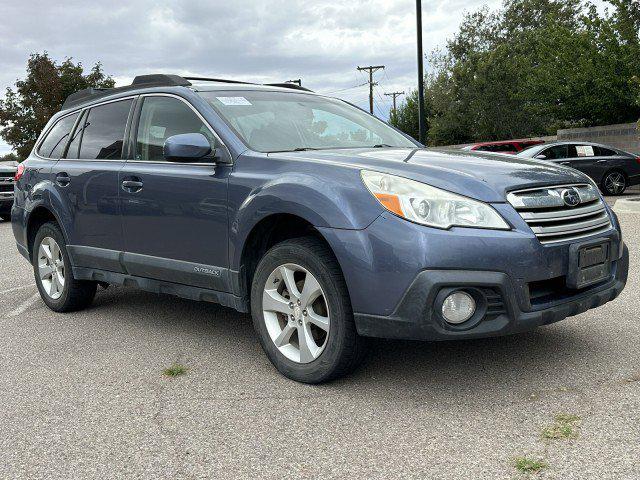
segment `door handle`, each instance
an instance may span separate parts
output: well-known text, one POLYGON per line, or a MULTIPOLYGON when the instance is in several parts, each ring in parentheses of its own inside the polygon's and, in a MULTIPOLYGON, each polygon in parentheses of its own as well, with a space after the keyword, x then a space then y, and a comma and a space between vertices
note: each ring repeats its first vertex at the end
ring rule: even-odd
POLYGON ((55 178, 56 184, 57 184, 62 187, 65 187, 69 185, 71 181, 71 179, 67 173, 65 172, 61 172, 56 175, 56 180, 55 178))
POLYGON ((123 180, 122 182, 122 186, 123 190, 124 190, 131 193, 135 193, 141 191, 143 187, 143 182, 139 180, 123 180))

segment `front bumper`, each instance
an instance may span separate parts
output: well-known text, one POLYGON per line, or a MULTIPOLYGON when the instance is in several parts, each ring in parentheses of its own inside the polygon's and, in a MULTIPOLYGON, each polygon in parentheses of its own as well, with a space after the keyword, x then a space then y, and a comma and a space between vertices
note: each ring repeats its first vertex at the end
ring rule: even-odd
POLYGON ((558 300, 545 308, 522 310, 518 303, 514 285, 508 275, 498 272, 451 270, 436 270, 424 271, 419 274, 405 294, 393 314, 386 316, 379 316, 367 314, 354 314, 358 331, 361 335, 377 337, 424 340, 444 340, 478 338, 511 334, 530 330, 536 327, 550 324, 600 306, 616 298, 621 292, 626 284, 629 258, 629 252, 625 245, 622 257, 614 263, 614 276, 609 280, 580 292, 568 299, 558 300), (440 290, 452 287, 471 287, 496 292, 499 297, 497 312, 492 315, 490 311, 483 319, 470 328, 458 327, 447 324, 433 307, 440 290))
POLYGON ((590 242, 596 239, 610 242, 612 264, 609 279, 580 290, 572 290, 565 286, 572 272, 571 249, 577 242, 568 241, 544 246, 514 210, 498 203, 495 207, 514 227, 512 231, 505 231, 453 228, 449 230, 440 230, 413 224, 385 212, 365 230, 319 229, 334 251, 341 266, 349 291, 358 332, 363 335, 391 338, 434 340, 483 337, 514 333, 551 323, 601 305, 617 297, 625 286, 628 272, 628 251, 621 240, 620 227, 614 214, 609 210, 612 220, 612 229, 583 241, 590 242), (436 310, 436 297, 443 288, 465 286, 488 291, 491 297, 498 297, 500 301, 486 318, 468 328, 458 328, 447 325, 436 310))

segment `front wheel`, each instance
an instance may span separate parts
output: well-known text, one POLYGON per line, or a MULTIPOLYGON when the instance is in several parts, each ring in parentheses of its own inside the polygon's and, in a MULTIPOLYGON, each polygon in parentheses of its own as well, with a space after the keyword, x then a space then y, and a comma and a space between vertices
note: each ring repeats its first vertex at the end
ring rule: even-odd
POLYGON ((602 187, 603 191, 606 195, 610 195, 614 196, 621 195, 626 189, 627 185, 627 181, 625 176, 622 172, 616 171, 612 171, 605 175, 602 181, 602 187))
POLYGON ((363 340, 356 332, 349 296, 341 271, 333 254, 323 243, 311 236, 282 242, 269 250, 258 264, 252 283, 251 301, 254 326, 263 348, 273 365, 286 377, 305 383, 321 383, 344 375, 356 367, 363 354, 363 340))

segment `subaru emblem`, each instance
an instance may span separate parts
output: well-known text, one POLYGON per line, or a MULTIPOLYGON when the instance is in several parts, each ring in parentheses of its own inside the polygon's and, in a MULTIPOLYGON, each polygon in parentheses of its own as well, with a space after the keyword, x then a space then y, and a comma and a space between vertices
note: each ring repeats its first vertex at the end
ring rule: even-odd
POLYGON ((575 188, 571 188, 565 189, 561 192, 561 197, 566 205, 570 207, 574 207, 580 204, 581 200, 580 196, 578 192, 575 188))

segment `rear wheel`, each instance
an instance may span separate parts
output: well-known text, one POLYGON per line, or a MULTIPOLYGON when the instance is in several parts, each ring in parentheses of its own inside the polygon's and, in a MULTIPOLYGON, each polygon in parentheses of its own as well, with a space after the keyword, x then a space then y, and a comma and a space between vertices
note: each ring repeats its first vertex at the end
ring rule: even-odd
POLYGON ((96 282, 75 280, 73 274, 64 238, 57 224, 50 222, 42 225, 38 231, 34 240, 32 262, 37 286, 44 303, 51 309, 58 312, 65 312, 79 310, 87 307, 92 301, 96 292, 96 282))
POLYGON ((626 189, 627 185, 627 181, 626 177, 623 172, 617 171, 612 171, 607 173, 604 177, 602 181, 602 188, 603 192, 607 195, 621 195, 626 189))
POLYGON ((257 266, 252 285, 251 301, 254 326, 263 348, 273 365, 286 377, 305 383, 320 383, 340 377, 355 368, 362 356, 364 340, 357 335, 347 289, 339 267, 332 253, 323 243, 312 237, 284 241, 268 251, 257 266))

